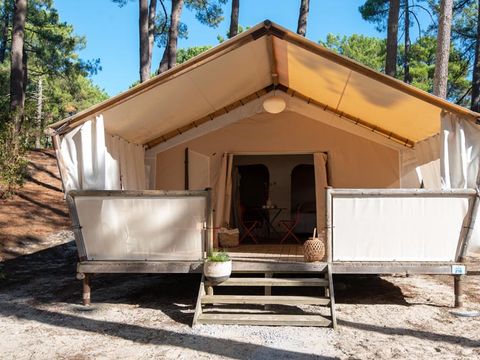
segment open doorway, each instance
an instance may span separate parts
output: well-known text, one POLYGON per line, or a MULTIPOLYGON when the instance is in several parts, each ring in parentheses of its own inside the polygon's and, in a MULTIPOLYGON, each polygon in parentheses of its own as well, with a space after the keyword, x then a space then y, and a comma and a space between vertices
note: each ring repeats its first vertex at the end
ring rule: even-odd
POLYGON ((307 238, 311 235, 312 229, 316 228, 316 200, 315 177, 315 170, 313 164, 299 164, 291 171, 291 207, 292 211, 297 211, 299 214, 298 224, 296 226, 295 231, 297 235, 303 238, 307 238))
POLYGON ((314 156, 310 154, 288 155, 234 155, 232 171, 232 192, 231 225, 240 229, 241 235, 245 232, 245 224, 253 227, 252 236, 247 236, 242 240, 242 244, 301 244, 311 235, 316 225, 317 219, 316 190, 314 156))

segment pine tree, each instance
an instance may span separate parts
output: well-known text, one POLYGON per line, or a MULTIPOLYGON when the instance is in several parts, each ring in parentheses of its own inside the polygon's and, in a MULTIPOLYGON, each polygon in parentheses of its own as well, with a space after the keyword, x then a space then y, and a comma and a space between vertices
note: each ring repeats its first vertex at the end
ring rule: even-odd
POLYGON ((302 36, 306 36, 307 24, 307 19, 309 11, 309 4, 310 0, 301 0, 300 7, 299 16, 298 20, 297 33, 302 36))
POLYGON ((440 4, 438 26, 435 73, 434 74, 434 80, 433 93, 442 98, 446 98, 447 94, 448 72, 449 57, 450 53, 451 32, 453 9, 453 0, 441 0, 440 4))

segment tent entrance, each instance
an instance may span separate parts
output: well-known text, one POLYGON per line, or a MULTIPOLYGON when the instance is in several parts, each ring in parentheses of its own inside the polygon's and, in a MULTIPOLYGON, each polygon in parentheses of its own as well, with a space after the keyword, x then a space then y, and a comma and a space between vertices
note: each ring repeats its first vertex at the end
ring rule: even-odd
POLYGON ((318 226, 318 213, 324 213, 324 202, 317 203, 319 196, 318 191, 323 192, 326 184, 318 183, 317 173, 326 174, 326 161, 320 162, 316 161, 316 154, 270 154, 268 155, 233 155, 230 222, 231 226, 239 228, 242 244, 301 244, 310 236, 315 227, 323 227, 323 225, 318 226), (324 167, 318 170, 317 166, 324 167))

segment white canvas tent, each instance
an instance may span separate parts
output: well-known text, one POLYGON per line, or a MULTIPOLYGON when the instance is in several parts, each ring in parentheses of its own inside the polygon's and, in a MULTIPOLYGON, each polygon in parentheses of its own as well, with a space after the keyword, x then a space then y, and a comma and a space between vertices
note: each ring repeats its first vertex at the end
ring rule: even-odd
MULTIPOLYGON (((477 189, 479 184, 480 138, 479 114, 424 92, 332 52, 271 22, 266 21, 179 66, 104 102, 53 125, 49 128, 54 137, 65 190, 198 190, 211 186, 216 228, 229 221, 232 157, 239 154, 315 154, 315 167, 317 183, 317 225, 323 224, 326 211, 324 187, 362 189, 414 189, 422 187, 433 189, 477 189), (262 105, 265 99, 274 96, 284 97, 287 109, 279 114, 266 113, 262 105), (327 154, 329 179, 323 174, 328 167, 320 154, 327 154), (189 164, 185 166, 185 148, 189 150, 189 164)), ((470 223, 467 215, 473 212, 472 197, 468 192, 458 206, 440 208, 452 212, 450 227, 459 233, 470 223)), ((455 261, 458 238, 452 239, 449 232, 434 231, 436 236, 450 236, 448 252, 435 256, 429 253, 416 257, 387 255, 383 260, 455 261)), ((418 213, 426 219, 417 226, 432 226, 437 215, 425 211, 436 207, 429 204, 418 213)), ((480 236, 473 235, 472 248, 480 244, 480 236)), ((415 252, 414 242, 406 253, 415 252)), ((356 252, 355 260, 364 259, 356 252)), ((422 207, 422 201, 413 206, 422 207)))

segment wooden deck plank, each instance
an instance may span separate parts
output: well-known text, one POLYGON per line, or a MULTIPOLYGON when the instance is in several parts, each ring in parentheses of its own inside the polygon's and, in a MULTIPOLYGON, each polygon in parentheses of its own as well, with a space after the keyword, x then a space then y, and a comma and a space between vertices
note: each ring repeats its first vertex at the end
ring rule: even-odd
POLYGON ((327 318, 316 315, 306 315, 262 314, 216 314, 204 313, 198 318, 198 323, 207 324, 245 325, 286 326, 318 326, 327 327, 331 325, 331 320, 327 318))
MULTIPOLYGON (((408 274, 451 275, 452 265, 466 265, 468 275, 480 270, 480 265, 468 263, 464 264, 449 262, 333 262, 332 267, 332 274, 408 274)), ((201 273, 203 268, 202 261, 106 261, 88 260, 79 262, 77 266, 77 272, 86 274, 91 273, 201 273)), ((239 272, 260 272, 296 273, 321 272, 325 270, 326 263, 321 262, 307 263, 303 261, 289 262, 285 259, 280 261, 265 258, 265 260, 248 258, 240 259, 233 256, 233 270, 239 272)))
POLYGON ((225 281, 218 284, 212 284, 207 281, 206 283, 207 285, 224 286, 276 286, 287 287, 294 286, 313 287, 317 287, 328 286, 328 280, 321 278, 237 278, 233 277, 228 279, 225 281))
POLYGON ((298 305, 302 304, 309 305, 330 305, 330 299, 325 297, 299 296, 282 296, 278 295, 274 296, 268 295, 203 295, 201 299, 202 304, 258 304, 262 305, 266 304, 289 305, 298 305))

